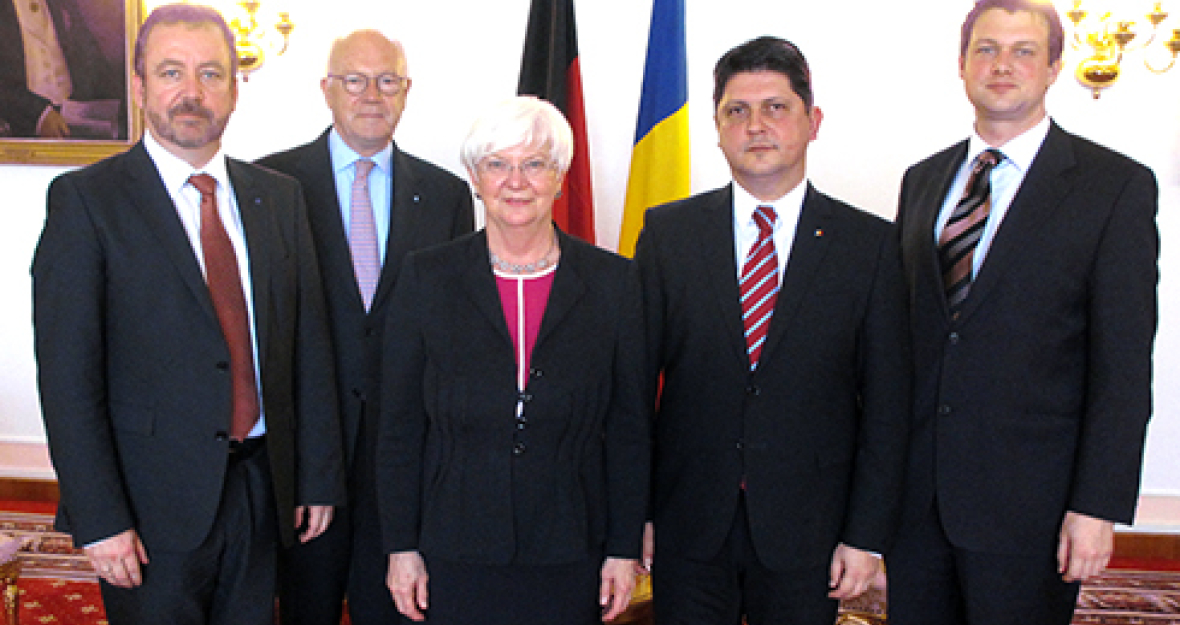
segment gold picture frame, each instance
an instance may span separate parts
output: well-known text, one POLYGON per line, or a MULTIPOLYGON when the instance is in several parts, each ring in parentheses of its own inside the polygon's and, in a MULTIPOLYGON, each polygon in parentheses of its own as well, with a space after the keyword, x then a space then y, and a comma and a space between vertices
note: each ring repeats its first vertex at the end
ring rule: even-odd
MULTIPOLYGON (((84 165, 127 150, 141 138, 143 131, 142 117, 131 96, 134 39, 144 15, 142 0, 33 0, 29 4, 33 13, 48 9, 57 37, 75 37, 80 32, 87 37, 85 54, 79 57, 77 39, 69 39, 71 50, 63 41, 61 47, 68 66, 71 58, 82 58, 89 71, 79 72, 74 91, 91 88, 96 94, 106 89, 102 99, 67 101, 58 111, 71 121, 71 131, 91 136, 61 139, 36 137, 27 117, 18 122, 9 122, 4 115, 19 118, 15 106, 10 113, 7 98, 30 93, 14 76, 24 77, 24 66, 0 68, 0 89, 11 96, 0 95, 0 164, 35 164, 84 165), (102 69, 94 69, 99 62, 102 69)), ((0 65, 9 60, 16 64, 24 62, 23 45, 15 12, 15 0, 0 0, 0 21, 6 21, 11 12, 10 32, 0 33, 0 38, 15 39, 16 49, 0 50, 0 65)))

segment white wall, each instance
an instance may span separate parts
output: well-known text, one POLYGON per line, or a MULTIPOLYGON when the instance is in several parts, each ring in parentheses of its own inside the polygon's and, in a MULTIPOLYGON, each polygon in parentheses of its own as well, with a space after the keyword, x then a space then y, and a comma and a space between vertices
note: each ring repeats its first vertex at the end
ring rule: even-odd
MULTIPOLYGON (((809 2, 800 0, 687 0, 690 104, 693 147, 693 186, 698 192, 729 180, 711 122, 711 66, 731 46, 764 33, 786 37, 799 45, 812 64, 817 102, 826 118, 811 152, 810 176, 821 189, 891 218, 901 175, 907 165, 967 135, 972 117, 957 76, 958 29, 971 0, 809 2)), ((413 0, 279 0, 291 10, 297 25, 289 53, 270 62, 241 87, 241 98, 224 140, 228 154, 248 159, 312 139, 330 122, 318 86, 331 38, 358 27, 378 27, 407 44, 413 87, 397 137, 402 148, 460 172, 456 148, 481 106, 514 94, 529 0, 413 0)), ((1163 239, 1160 322, 1156 361, 1156 414, 1151 427, 1144 479, 1146 493, 1180 495, 1180 352, 1180 257, 1171 242, 1180 239, 1180 69, 1159 77, 1129 65, 1122 82, 1096 101, 1065 72, 1050 94, 1050 112, 1065 127, 1124 152, 1152 167, 1161 182, 1160 228, 1163 239)), ((615 247, 635 124, 651 0, 581 0, 577 17, 589 122, 600 244, 615 247)), ((28 268, 43 217, 45 186, 63 167, 0 166, 6 220, 0 231, 0 292, 10 294, 0 313, 0 441, 43 441, 34 382, 28 268)))

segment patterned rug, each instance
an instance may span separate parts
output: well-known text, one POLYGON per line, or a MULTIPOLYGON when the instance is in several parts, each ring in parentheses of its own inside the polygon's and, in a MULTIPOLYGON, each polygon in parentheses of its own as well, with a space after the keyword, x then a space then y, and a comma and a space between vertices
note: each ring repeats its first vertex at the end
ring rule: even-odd
MULTIPOLYGON (((95 576, 81 552, 73 549, 70 536, 52 531, 52 515, 30 513, 0 512, 0 531, 14 535, 24 540, 20 589, 20 615, 22 624, 83 625, 107 625, 102 608, 95 576)), ((1083 585, 1073 625, 1180 625, 1180 571, 1145 571, 1112 569, 1083 585)), ((884 623, 884 589, 875 589, 853 602, 842 605, 843 623, 884 623)), ((635 606, 636 620, 627 619, 634 623, 650 622, 646 606, 635 606)))

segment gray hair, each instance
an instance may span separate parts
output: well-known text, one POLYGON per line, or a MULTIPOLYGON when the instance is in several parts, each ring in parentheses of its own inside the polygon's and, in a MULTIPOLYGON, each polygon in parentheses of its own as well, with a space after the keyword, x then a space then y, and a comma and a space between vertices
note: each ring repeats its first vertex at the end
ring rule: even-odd
POLYGON ((539 146, 548 152, 548 157, 556 166, 559 173, 564 174, 569 168, 573 153, 573 134, 569 124, 562 114, 552 103, 532 96, 517 96, 492 107, 474 123, 461 147, 461 158, 464 165, 473 172, 481 160, 489 154, 521 145, 539 146))

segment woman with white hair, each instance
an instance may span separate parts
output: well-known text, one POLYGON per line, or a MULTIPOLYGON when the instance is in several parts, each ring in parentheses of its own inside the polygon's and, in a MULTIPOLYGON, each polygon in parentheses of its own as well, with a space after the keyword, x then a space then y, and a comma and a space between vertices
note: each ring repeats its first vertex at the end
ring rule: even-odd
POLYGON ((562 233, 552 222, 552 208, 571 160, 573 140, 567 121, 552 104, 525 95, 496 106, 474 124, 462 148, 463 163, 486 210, 486 228, 468 237, 408 256, 398 279, 385 335, 382 412, 378 440, 377 477, 383 539, 390 563, 387 582, 399 611, 413 620, 445 625, 586 625, 615 618, 626 608, 634 586, 646 506, 650 449, 648 417, 641 391, 642 331, 636 278, 627 260, 562 233))

